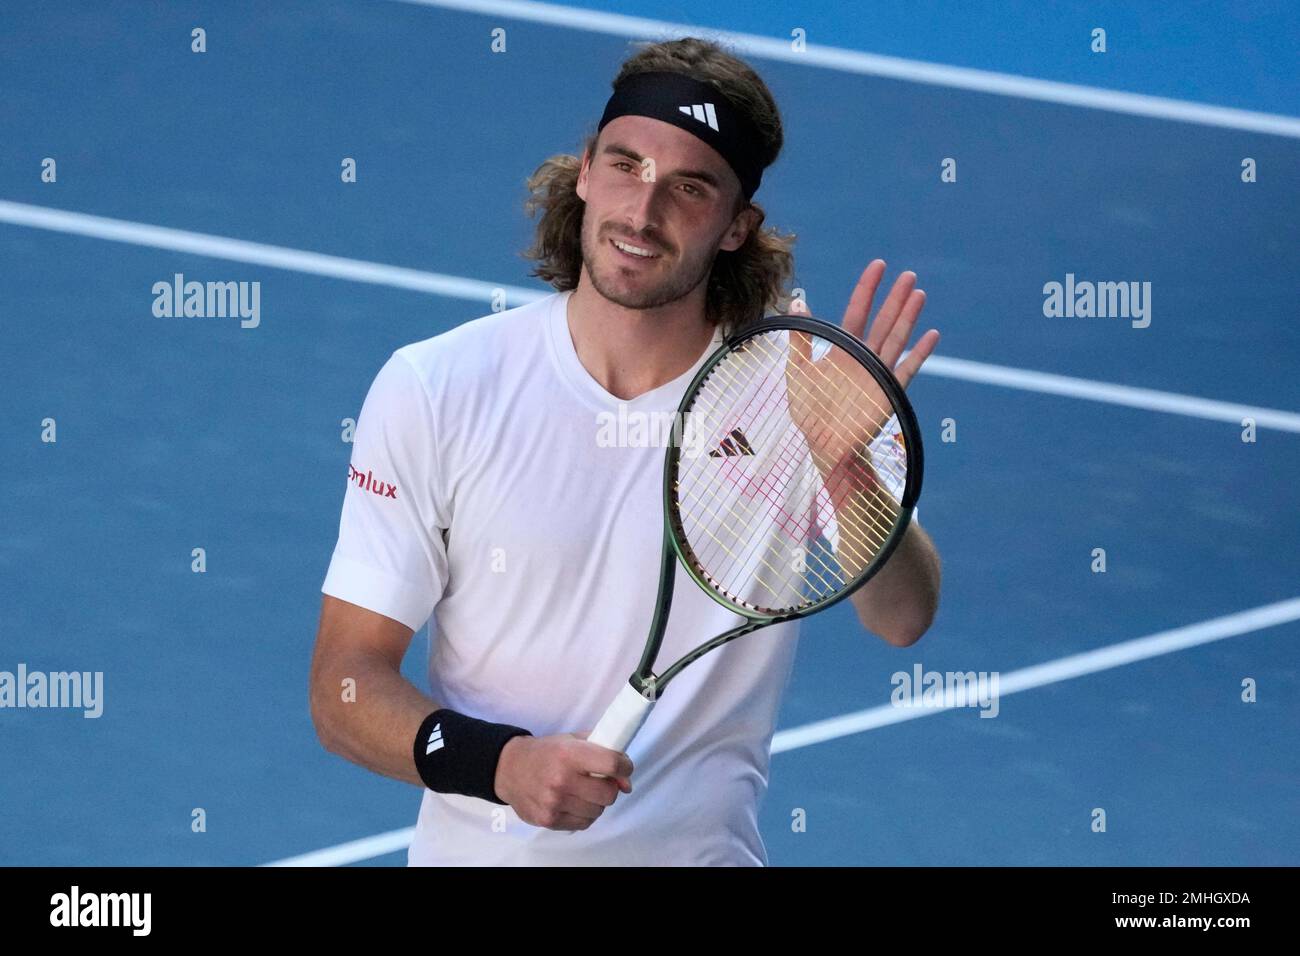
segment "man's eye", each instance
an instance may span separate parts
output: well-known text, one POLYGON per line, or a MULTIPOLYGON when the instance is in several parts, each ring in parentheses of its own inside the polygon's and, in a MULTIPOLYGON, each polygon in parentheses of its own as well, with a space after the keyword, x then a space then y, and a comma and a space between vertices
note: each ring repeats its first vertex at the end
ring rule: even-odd
POLYGON ((621 169, 625 168, 630 171, 632 167, 631 163, 625 160, 614 162, 614 167, 621 169))
POLYGON ((690 195, 702 195, 702 192, 695 185, 688 183, 683 183, 682 185, 683 189, 688 190, 690 195))

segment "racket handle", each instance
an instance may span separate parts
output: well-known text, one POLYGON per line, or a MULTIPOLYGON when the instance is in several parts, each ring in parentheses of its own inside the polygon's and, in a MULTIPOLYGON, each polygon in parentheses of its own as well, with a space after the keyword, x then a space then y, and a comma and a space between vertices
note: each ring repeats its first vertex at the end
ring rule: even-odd
POLYGON ((613 750, 624 752, 647 718, 654 705, 653 701, 642 696, 630 683, 626 683, 607 709, 595 728, 588 737, 588 741, 613 750))

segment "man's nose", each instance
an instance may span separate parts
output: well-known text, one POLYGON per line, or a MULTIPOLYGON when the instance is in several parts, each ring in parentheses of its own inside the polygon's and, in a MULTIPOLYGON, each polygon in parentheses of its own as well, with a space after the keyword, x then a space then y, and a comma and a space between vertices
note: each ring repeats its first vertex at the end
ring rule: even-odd
POLYGON ((658 230, 661 224, 660 219, 662 214, 663 192, 658 182, 641 182, 635 190, 631 204, 627 211, 628 223, 638 234, 658 230))

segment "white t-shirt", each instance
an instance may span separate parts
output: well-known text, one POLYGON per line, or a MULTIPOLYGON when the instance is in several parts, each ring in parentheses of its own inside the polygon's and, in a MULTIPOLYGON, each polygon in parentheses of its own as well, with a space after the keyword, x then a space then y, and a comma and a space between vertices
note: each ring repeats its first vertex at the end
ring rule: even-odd
MULTIPOLYGON (((487 316, 396 351, 371 384, 356 430, 338 540, 322 591, 418 628, 430 621, 429 682, 434 701, 470 716, 524 727, 535 735, 590 731, 636 667, 654 613, 663 533, 662 483, 664 448, 640 423, 672 413, 713 346, 681 377, 625 403, 605 391, 581 366, 567 327, 568 293, 557 293, 519 308, 487 316)), ((636 765, 632 794, 622 794, 589 829, 574 834, 528 826, 509 807, 474 798, 424 791, 409 861, 411 865, 754 865, 768 862, 756 821, 768 781, 770 740, 796 651, 797 625, 787 622, 729 644, 692 663, 669 686, 627 752, 636 765)), ((658 668, 742 620, 708 597, 678 565, 674 599, 658 668)))

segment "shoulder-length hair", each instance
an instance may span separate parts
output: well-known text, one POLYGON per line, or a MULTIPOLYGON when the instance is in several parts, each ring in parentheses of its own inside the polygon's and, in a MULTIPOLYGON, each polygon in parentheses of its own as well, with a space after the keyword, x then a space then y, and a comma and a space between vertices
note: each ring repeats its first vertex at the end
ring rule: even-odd
MULTIPOLYGON (((709 276, 706 294, 706 319, 731 333, 788 303, 786 286, 793 272, 792 248, 797 237, 764 226, 765 213, 761 206, 740 196, 733 217, 748 206, 757 212, 757 221, 743 245, 734 251, 718 251, 709 276)), ((624 63, 613 85, 634 74, 651 71, 679 72, 714 86, 749 117, 761 135, 764 168, 776 160, 784 143, 780 114, 768 87, 749 66, 714 43, 696 38, 687 38, 648 45, 624 63)), ((560 153, 545 160, 527 181, 526 212, 531 218, 540 212, 533 244, 523 254, 537 263, 531 272, 561 292, 577 288, 582 267, 581 228, 585 204, 576 193, 582 157, 560 153)), ((582 152, 592 153, 598 136, 593 134, 586 139, 582 152)))

